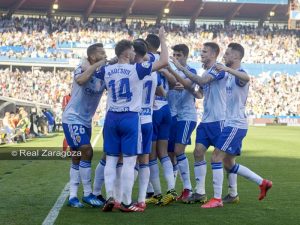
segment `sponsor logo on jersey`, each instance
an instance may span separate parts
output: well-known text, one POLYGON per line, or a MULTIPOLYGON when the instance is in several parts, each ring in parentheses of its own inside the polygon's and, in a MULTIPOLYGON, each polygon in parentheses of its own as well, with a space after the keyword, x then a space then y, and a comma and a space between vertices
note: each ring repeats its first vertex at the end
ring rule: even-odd
POLYGON ((151 65, 151 63, 147 62, 143 62, 141 65, 145 68, 149 68, 151 65))

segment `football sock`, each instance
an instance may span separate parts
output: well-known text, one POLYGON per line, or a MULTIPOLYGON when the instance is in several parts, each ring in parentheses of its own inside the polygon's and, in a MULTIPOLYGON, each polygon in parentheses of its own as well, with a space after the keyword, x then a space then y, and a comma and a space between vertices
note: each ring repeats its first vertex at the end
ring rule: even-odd
POLYGON ((183 154, 176 156, 177 161, 178 163, 179 169, 183 183, 184 189, 187 189, 192 190, 190 178, 189 164, 188 159, 187 159, 185 154, 183 152, 183 154))
POLYGON ((139 189, 138 202, 145 202, 147 187, 149 182, 150 176, 150 172, 149 165, 147 164, 140 164, 139 167, 139 171, 138 175, 139 179, 139 189))
POLYGON ((197 162, 194 163, 194 170, 196 183, 196 187, 195 189, 196 193, 197 193, 202 195, 206 193, 205 190, 205 181, 207 170, 207 164, 205 160, 197 162))
POLYGON ((121 184, 122 202, 126 205, 127 205, 131 204, 132 200, 132 190, 134 183, 134 168, 136 161, 137 156, 129 156, 127 157, 123 157, 123 168, 121 174, 121 184))
POLYGON ((159 174, 159 168, 157 163, 157 159, 153 159, 155 160, 150 160, 149 164, 150 172, 150 181, 152 185, 154 190, 154 194, 157 195, 157 194, 161 194, 161 188, 159 174))
POLYGON ((230 173, 237 173, 237 174, 242 176, 249 180, 254 182, 259 185, 261 185, 263 180, 264 179, 246 167, 242 165, 238 164, 236 164, 231 168, 230 173))
POLYGON ((96 197, 97 196, 101 194, 102 187, 104 182, 104 170, 106 162, 105 160, 101 159, 98 164, 96 168, 95 173, 93 189, 93 193, 96 197))
POLYGON ((70 194, 69 199, 74 198, 72 197, 77 197, 77 194, 80 181, 79 166, 80 165, 72 164, 71 163, 70 172, 70 194))
POLYGON ((214 163, 211 163, 213 175, 213 184, 214 194, 214 198, 220 199, 222 198, 222 194, 223 176, 223 169, 222 162, 218 162, 214 163))
POLYGON ((119 157, 106 155, 106 165, 104 169, 104 178, 106 193, 106 197, 107 199, 114 196, 114 186, 117 172, 116 171, 116 167, 118 160, 119 157))
MULTIPOLYGON (((150 181, 150 174, 149 177, 149 182, 147 188, 147 193, 154 193, 154 190, 152 185, 150 181)), ((149 170, 150 172, 150 167, 149 170)))
POLYGON ((228 176, 228 194, 232 197, 234 197, 238 195, 237 190, 237 174, 233 173, 229 173, 227 174, 228 176))
POLYGON ((121 174, 123 167, 123 163, 117 163, 116 170, 116 177, 114 185, 114 197, 116 201, 121 202, 121 174))
POLYGON ((167 182, 168 188, 167 190, 170 190, 175 188, 175 181, 174 176, 172 163, 169 157, 170 156, 166 156, 160 159, 163 168, 164 176, 167 182))
POLYGON ((81 179, 83 186, 84 195, 85 197, 92 193, 91 180, 91 161, 89 161, 81 160, 79 166, 79 171, 81 179))
POLYGON ((139 166, 137 163, 134 168, 134 180, 135 182, 138 176, 139 170, 139 166))

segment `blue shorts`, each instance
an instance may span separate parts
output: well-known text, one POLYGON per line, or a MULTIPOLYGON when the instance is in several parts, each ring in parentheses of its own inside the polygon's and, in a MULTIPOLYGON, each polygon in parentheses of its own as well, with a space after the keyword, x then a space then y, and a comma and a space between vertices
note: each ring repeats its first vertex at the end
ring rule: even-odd
POLYGON ((114 156, 118 156, 121 154, 129 156, 137 155, 139 149, 141 149, 140 145, 141 141, 141 137, 139 118, 139 114, 136 112, 112 112, 108 111, 106 115, 103 131, 104 141, 104 151, 107 155, 114 156))
POLYGON ((177 144, 190 145, 191 143, 191 135, 195 128, 197 123, 194 121, 178 121, 176 125, 176 136, 175 143, 177 144))
POLYGON ((90 144, 91 137, 92 133, 92 129, 79 124, 68 124, 64 123, 62 124, 65 136, 66 139, 68 144, 72 150, 78 150, 79 147, 83 145, 87 145, 90 144))
POLYGON ((242 129, 230 127, 225 127, 222 131, 222 132, 219 138, 215 147, 222 151, 223 151, 231 155, 239 155, 241 154, 242 142, 247 133, 247 129, 242 129))
POLYGON ((161 109, 153 111, 153 134, 152 141, 163 140, 168 140, 169 138, 170 129, 172 121, 172 119, 170 109, 168 105, 166 105, 161 108, 161 109))
POLYGON ((153 124, 151 123, 141 124, 142 138, 142 149, 141 154, 150 154, 152 145, 153 126, 153 124))
POLYGON ((215 147, 219 137, 221 134, 222 130, 224 126, 224 121, 215 121, 217 122, 200 123, 197 128, 196 137, 196 143, 199 143, 203 145, 208 149, 210 146, 214 146, 215 147))
POLYGON ((172 119, 171 127, 170 128, 170 132, 168 144, 168 152, 174 152, 175 147, 176 133, 177 117, 178 116, 173 116, 172 119))

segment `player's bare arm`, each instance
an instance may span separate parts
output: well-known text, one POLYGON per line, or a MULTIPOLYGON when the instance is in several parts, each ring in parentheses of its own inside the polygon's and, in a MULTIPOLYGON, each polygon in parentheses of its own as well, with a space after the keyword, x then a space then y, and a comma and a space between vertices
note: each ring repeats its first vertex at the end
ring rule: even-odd
POLYGON ((83 85, 90 79, 97 68, 105 65, 106 61, 106 59, 105 59, 103 60, 102 60, 94 64, 89 66, 84 72, 77 76, 76 76, 75 80, 79 85, 83 85))
POLYGON ((161 86, 163 85, 161 85, 157 87, 155 93, 155 95, 159 96, 166 97, 167 94, 166 93, 163 87, 161 86))
POLYGON ((159 72, 161 72, 162 75, 167 78, 169 84, 172 89, 176 84, 177 81, 175 77, 170 73, 168 69, 164 68, 162 69, 160 69, 159 72))
POLYGON ((221 64, 217 64, 219 63, 215 64, 217 70, 221 71, 222 70, 231 74, 235 76, 241 80, 242 81, 246 83, 250 81, 250 77, 249 76, 246 72, 237 70, 226 66, 221 64))
POLYGON ((186 68, 181 65, 176 58, 175 58, 171 56, 170 58, 171 58, 173 62, 177 69, 181 70, 191 81, 201 86, 202 85, 204 85, 213 81, 213 77, 209 76, 198 76, 191 72, 186 68))
POLYGON ((152 69, 152 73, 154 71, 156 71, 167 66, 168 64, 168 49, 166 44, 165 31, 163 25, 159 30, 159 37, 161 44, 161 51, 159 60, 153 63, 152 69))

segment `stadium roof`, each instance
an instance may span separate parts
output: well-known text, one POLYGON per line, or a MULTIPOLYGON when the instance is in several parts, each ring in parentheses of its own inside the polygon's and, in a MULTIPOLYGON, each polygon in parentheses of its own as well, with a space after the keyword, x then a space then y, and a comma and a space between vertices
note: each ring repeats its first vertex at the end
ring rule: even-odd
POLYGON ((273 21, 282 21, 287 22, 288 18, 288 5, 276 4, 263 4, 233 3, 207 2, 204 0, 1 0, 0 5, 0 9, 6 11, 9 15, 18 12, 38 12, 45 15, 47 13, 52 12, 52 5, 57 2, 59 7, 55 13, 69 13, 80 14, 86 18, 91 15, 109 15, 126 18, 129 16, 146 16, 158 18, 160 19, 164 17, 164 9, 168 7, 169 11, 166 17, 173 17, 188 18, 192 20, 199 19, 217 19, 229 21, 233 19, 258 20, 264 21, 270 19, 273 21), (270 18, 270 11, 276 12, 274 16, 270 18))

